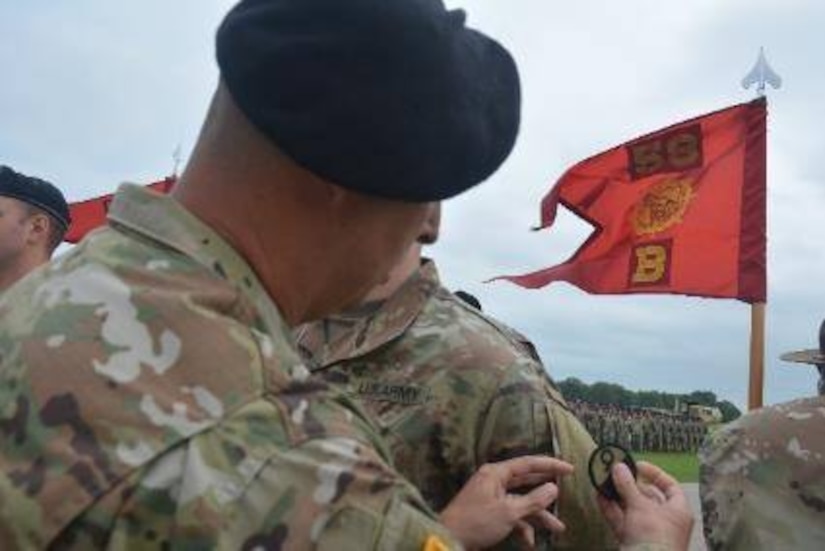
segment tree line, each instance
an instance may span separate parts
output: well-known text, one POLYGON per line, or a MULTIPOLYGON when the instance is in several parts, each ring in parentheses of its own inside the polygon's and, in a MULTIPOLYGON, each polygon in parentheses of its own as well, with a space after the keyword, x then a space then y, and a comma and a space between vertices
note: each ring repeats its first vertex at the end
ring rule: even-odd
POLYGON ((578 379, 572 377, 560 381, 558 385, 565 397, 572 400, 579 400, 596 404, 620 406, 626 408, 654 408, 673 411, 677 402, 718 407, 723 417, 723 423, 738 418, 742 412, 728 400, 719 400, 715 393, 711 391, 694 391, 689 394, 675 394, 650 390, 631 391, 615 383, 597 382, 589 385, 578 379))

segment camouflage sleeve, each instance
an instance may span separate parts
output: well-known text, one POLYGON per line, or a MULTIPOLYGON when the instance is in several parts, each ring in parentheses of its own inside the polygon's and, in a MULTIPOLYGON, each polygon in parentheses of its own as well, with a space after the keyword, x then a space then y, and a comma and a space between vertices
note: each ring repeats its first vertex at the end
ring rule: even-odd
POLYGON ((136 474, 118 491, 111 492, 71 526, 53 543, 56 548, 159 549, 355 549, 433 551, 460 549, 423 502, 416 490, 387 466, 373 448, 351 437, 333 437, 311 440, 286 450, 275 442, 246 450, 236 445, 238 435, 229 434, 233 427, 204 432, 159 458, 136 474))
POLYGON ((428 543, 441 542, 444 550, 460 548, 451 539, 446 529, 439 525, 415 489, 389 469, 372 450, 352 439, 313 440, 266 466, 245 498, 247 505, 238 534, 221 534, 228 547, 244 540, 244 548, 265 548, 330 549, 423 550, 428 543), (259 515, 257 511, 267 511, 266 515, 259 515))
POLYGON ((587 431, 569 409, 558 391, 551 385, 541 365, 533 362, 520 361, 508 368, 491 400, 481 424, 477 455, 479 464, 529 454, 551 455, 572 463, 576 472, 560 482, 560 495, 554 511, 567 526, 567 530, 551 542, 554 549, 612 549, 618 546, 597 505, 595 492, 587 477, 587 463, 595 444, 587 431))
POLYGON ((700 494, 703 517, 703 530, 710 549, 719 549, 728 538, 725 533, 731 525, 741 525, 742 501, 737 497, 743 495, 743 479, 732 472, 726 472, 724 465, 733 456, 739 454, 736 450, 740 431, 732 424, 720 429, 708 436, 700 453, 700 494))
POLYGON ((551 412, 539 380, 523 368, 510 370, 503 376, 493 394, 482 418, 476 452, 478 465, 528 454, 555 455, 554 437, 551 412))
POLYGON ((705 536, 709 549, 806 549, 821 548, 825 538, 825 485, 822 474, 822 459, 825 455, 825 441, 820 437, 823 414, 821 397, 792 402, 762 409, 747 415, 709 435, 700 453, 700 488, 705 536))

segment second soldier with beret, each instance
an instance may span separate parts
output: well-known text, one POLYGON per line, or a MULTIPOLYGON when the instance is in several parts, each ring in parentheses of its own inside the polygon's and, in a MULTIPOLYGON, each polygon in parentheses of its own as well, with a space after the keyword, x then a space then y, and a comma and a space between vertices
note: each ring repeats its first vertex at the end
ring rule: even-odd
POLYGON ((7 166, 0 165, 0 293, 33 270, 47 262, 63 239, 70 222, 69 208, 63 195, 54 185, 44 180, 19 173, 7 166))

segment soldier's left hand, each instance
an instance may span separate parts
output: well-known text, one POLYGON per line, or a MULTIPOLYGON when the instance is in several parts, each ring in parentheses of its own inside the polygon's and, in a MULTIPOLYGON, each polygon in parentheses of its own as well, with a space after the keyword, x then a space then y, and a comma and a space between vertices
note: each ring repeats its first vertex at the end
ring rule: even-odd
POLYGON ((622 499, 620 502, 610 501, 599 495, 599 504, 606 519, 613 529, 620 544, 629 546, 645 544, 658 546, 675 550, 688 550, 694 520, 690 505, 680 484, 663 470, 648 462, 638 462, 637 466, 640 482, 635 481, 626 465, 620 463, 613 466, 612 475, 618 492, 622 499))
POLYGON ((558 488, 554 481, 573 472, 573 466, 563 461, 545 456, 524 456, 518 458, 483 465, 468 481, 440 514, 441 521, 468 550, 490 547, 502 540, 515 530, 522 541, 529 549, 535 542, 534 524, 554 532, 562 532, 565 528, 564 524, 547 509, 558 496, 558 488), (514 489, 535 486, 532 490, 524 494, 509 493, 514 489))

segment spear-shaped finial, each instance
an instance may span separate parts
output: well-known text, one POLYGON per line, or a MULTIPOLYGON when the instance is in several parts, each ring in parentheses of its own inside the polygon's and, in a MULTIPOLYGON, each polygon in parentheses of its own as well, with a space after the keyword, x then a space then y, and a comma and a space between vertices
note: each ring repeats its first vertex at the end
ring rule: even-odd
POLYGON ((764 96, 765 92, 766 84, 770 84, 775 89, 781 88, 782 78, 771 68, 766 59, 764 53, 764 48, 760 47, 758 58, 755 65, 751 71, 746 75, 742 81, 743 88, 749 89, 751 85, 756 84, 756 92, 758 97, 764 96))

